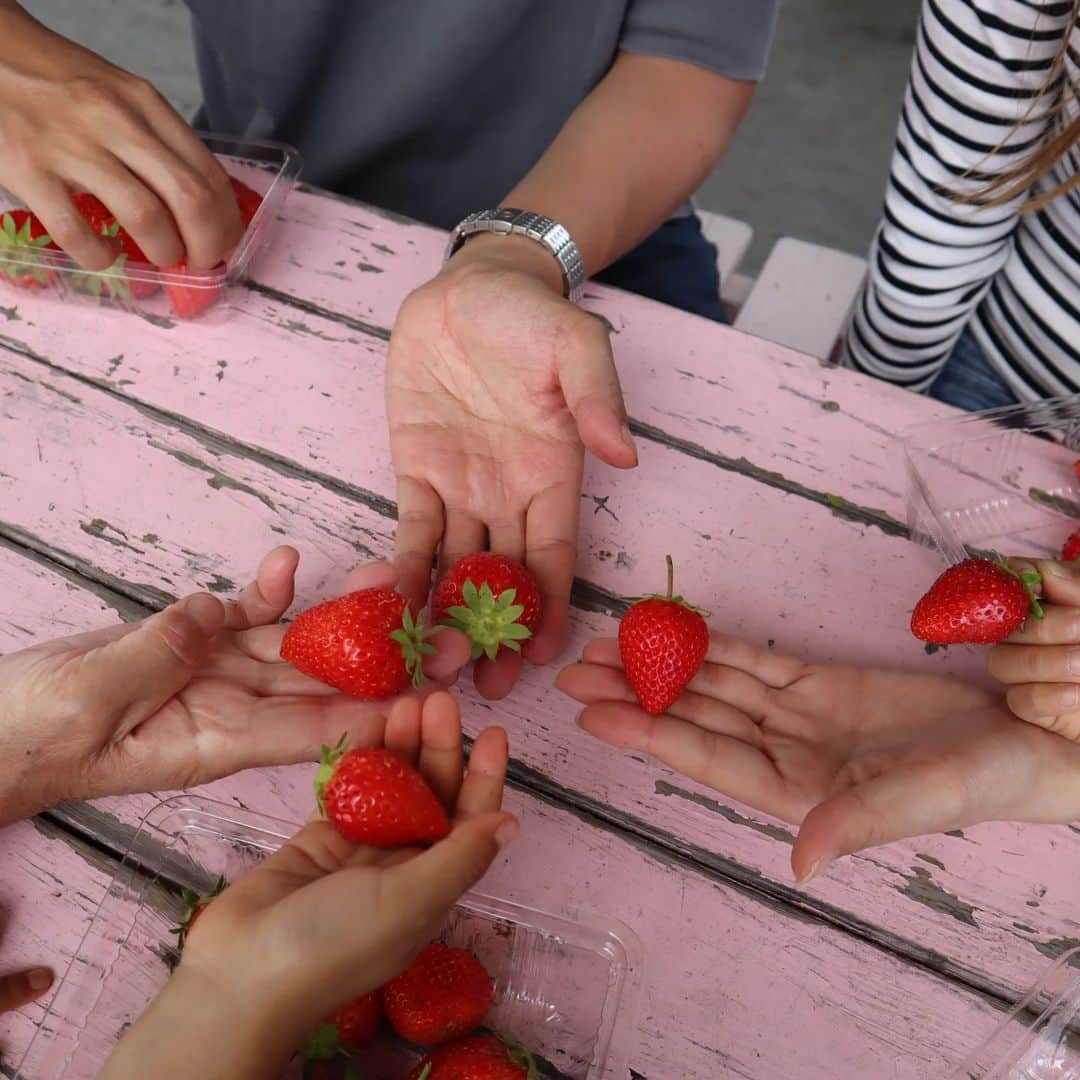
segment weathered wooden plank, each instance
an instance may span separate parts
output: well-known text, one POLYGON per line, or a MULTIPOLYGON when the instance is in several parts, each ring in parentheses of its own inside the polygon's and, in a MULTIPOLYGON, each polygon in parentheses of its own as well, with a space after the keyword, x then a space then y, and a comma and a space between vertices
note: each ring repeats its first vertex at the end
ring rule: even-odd
MULTIPOLYGON (((194 586, 228 589, 243 580, 267 546, 286 537, 299 543, 309 560, 299 590, 302 603, 322 594, 358 556, 356 544, 385 552, 390 542, 389 504, 339 481, 323 485, 278 460, 269 463, 188 423, 179 427, 107 390, 76 382, 33 361, 9 354, 0 388, 5 430, 12 438, 10 477, 0 478, 0 498, 9 537, 41 548, 151 605, 194 586), (154 477, 147 499, 137 505, 125 493, 143 476, 154 477), (191 521, 206 522, 206 536, 194 538, 191 521)), ((850 861, 801 902, 828 917, 973 982, 1015 994, 1074 931, 1074 878, 1066 869, 1079 841, 1070 830, 989 826, 960 837, 936 837, 898 845, 850 861)), ((930 557, 902 540, 843 521, 821 506, 776 492, 735 473, 723 473, 713 487, 730 520, 768 521, 769 548, 740 533, 724 538, 724 560, 716 559, 699 521, 677 527, 708 482, 696 471, 709 468, 658 443, 643 449, 640 491, 651 492, 653 511, 680 550, 693 552, 702 601, 720 613, 755 580, 769 582, 749 592, 800 597, 782 619, 738 600, 740 613, 724 623, 758 640, 771 632, 788 648, 860 655, 846 615, 852 599, 813 570, 830 550, 858 550, 868 588, 883 599, 873 641, 896 652, 905 617, 896 593, 911 560, 930 557), (816 561, 800 564, 797 551, 813 542, 816 561)), ((550 690, 550 671, 529 671, 519 690, 494 713, 510 730, 521 779, 666 844, 720 873, 795 900, 787 867, 790 831, 689 785, 670 772, 633 756, 617 757, 573 728, 571 705, 550 690)), ((611 486, 627 481, 596 475, 588 487, 605 508, 587 516, 584 538, 589 552, 621 541, 613 522, 626 498, 631 521, 641 494, 611 486)), ((643 592, 655 582, 631 557, 602 559, 595 553, 585 566, 622 592, 643 592)), ((228 789, 249 806, 267 785, 270 812, 291 802, 272 777, 247 781, 228 789)), ((589 634, 611 630, 611 620, 596 612, 576 611, 570 649, 579 649, 589 634)), ((473 731, 493 714, 489 706, 468 698, 468 725, 473 731)), ((373 451, 361 443, 357 458, 373 451)))

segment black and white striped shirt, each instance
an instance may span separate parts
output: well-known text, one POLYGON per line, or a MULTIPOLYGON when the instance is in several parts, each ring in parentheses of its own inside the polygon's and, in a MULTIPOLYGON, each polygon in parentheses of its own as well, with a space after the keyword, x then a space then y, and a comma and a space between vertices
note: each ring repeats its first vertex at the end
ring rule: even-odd
MULTIPOLYGON (((868 281, 858 301, 847 339, 846 361, 858 369, 920 391, 937 377, 963 329, 969 326, 990 362, 1021 401, 1080 390, 1080 188, 1058 197, 1041 211, 1020 215, 1027 196, 989 210, 955 201, 949 193, 974 190, 1024 160, 1054 132, 1045 111, 1065 94, 1061 123, 1080 114, 1080 103, 1069 87, 1080 88, 1080 26, 1073 20, 1074 0, 924 0, 911 76, 903 106, 882 222, 871 249, 868 281), (1062 87, 1036 102, 1066 33, 1070 40, 1062 87)), ((1080 145, 1076 145, 1032 191, 1048 191, 1080 169, 1080 145)))

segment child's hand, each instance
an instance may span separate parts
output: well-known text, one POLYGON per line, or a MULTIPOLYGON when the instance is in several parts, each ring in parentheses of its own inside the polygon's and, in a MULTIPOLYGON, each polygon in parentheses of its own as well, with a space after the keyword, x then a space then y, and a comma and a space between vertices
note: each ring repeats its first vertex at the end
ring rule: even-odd
POLYGON ((113 1080, 152 1074, 160 1080, 193 1076, 239 1080, 273 1076, 310 1030, 349 1000, 379 987, 407 966, 423 946, 438 935, 453 904, 484 875, 498 851, 513 839, 518 828, 512 815, 499 813, 507 760, 506 736, 502 729, 488 729, 475 742, 465 778, 458 707, 447 693, 397 703, 387 720, 385 745, 403 753, 417 766, 450 812, 455 826, 449 837, 427 850, 379 851, 350 844, 325 822, 310 823, 277 853, 229 888, 207 908, 187 940, 180 965, 167 987, 122 1041, 102 1076, 113 1080))
POLYGON ((1080 564, 1047 561, 1034 563, 1034 568, 1042 575, 1045 615, 1043 620, 1030 619, 1004 643, 992 649, 987 660, 991 675, 1008 687, 1006 699, 1012 712, 1021 719, 1080 743, 1080 564))
POLYGON ((18 1009, 41 997, 53 983, 53 973, 45 968, 35 968, 28 970, 0 976, 0 1014, 18 1009))
MULTIPOLYGON (((291 603, 298 556, 294 549, 282 546, 265 558, 254 583, 227 605, 208 594, 195 595, 146 620, 49 642, 0 658, 0 825, 63 801, 131 792, 192 786, 245 768, 317 759, 321 745, 333 743, 345 731, 354 745, 381 744, 387 705, 357 702, 302 674, 278 658, 285 627, 277 622, 291 603)), ((441 630, 430 639, 438 650, 424 665, 433 680, 451 681, 469 656, 468 641, 455 630, 441 630)), ((374 564, 357 570, 347 582, 350 589, 396 584, 396 572, 388 564, 374 564)))
POLYGON ((615 640, 595 640, 585 647, 583 662, 561 671, 556 685, 587 706, 579 720, 584 730, 613 745, 642 751, 735 799, 800 826, 791 862, 799 881, 806 881, 840 855, 911 836, 943 831, 987 820, 1071 821, 1080 816, 1080 748, 1012 717, 1000 698, 950 678, 846 667, 814 666, 714 634, 704 665, 668 714, 652 719, 637 703, 622 670, 615 640))

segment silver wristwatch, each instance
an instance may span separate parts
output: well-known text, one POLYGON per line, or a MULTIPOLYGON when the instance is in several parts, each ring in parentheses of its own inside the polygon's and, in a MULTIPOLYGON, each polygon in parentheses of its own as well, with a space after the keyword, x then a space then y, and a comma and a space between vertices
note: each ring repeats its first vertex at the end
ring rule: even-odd
POLYGON ((450 234, 444 262, 450 259, 469 237, 484 232, 500 235, 522 235, 542 244, 550 250, 559 264, 563 274, 565 295, 574 303, 580 299, 585 281, 584 265, 579 250, 565 227, 540 214, 513 208, 502 208, 472 213, 460 222, 450 234))

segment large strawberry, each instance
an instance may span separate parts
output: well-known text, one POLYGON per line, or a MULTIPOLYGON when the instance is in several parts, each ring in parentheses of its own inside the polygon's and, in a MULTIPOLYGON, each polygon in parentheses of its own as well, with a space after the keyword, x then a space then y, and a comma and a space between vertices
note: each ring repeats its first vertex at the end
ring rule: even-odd
POLYGON ((520 653, 520 642, 531 637, 541 618, 541 598, 536 582, 524 566, 505 556, 485 552, 467 556, 456 562, 438 585, 432 599, 433 617, 436 622, 454 626, 466 633, 472 644, 473 659, 485 655, 493 660, 502 646, 520 653))
POLYGON ((326 1022, 309 1034, 301 1049, 302 1056, 308 1061, 329 1061, 342 1056, 342 1052, 361 1048, 369 1044, 377 1034, 381 1011, 378 994, 369 992, 351 1001, 329 1017, 326 1022))
POLYGON ((1076 529, 1069 537, 1063 547, 1062 556, 1062 561, 1071 562, 1077 560, 1080 556, 1080 529, 1076 529))
POLYGON ((346 750, 344 736, 334 749, 324 747, 315 785, 317 803, 328 819, 342 835, 356 843, 383 849, 399 848, 442 839, 450 832, 450 823, 444 808, 418 771, 395 752, 384 748, 346 750))
POLYGON ((960 644, 993 644, 1001 641, 1021 626, 1030 615, 1042 619, 1044 614, 1037 598, 1041 577, 1035 572, 1015 573, 1004 561, 973 557, 948 568, 917 603, 911 618, 911 631, 916 638, 935 645, 960 644))
POLYGON ((621 658, 629 682, 642 707, 652 715, 660 715, 673 704, 697 672, 705 657, 709 642, 708 628, 701 612, 673 593, 673 563, 668 555, 668 594, 647 597, 632 605, 620 622, 618 637, 621 658))
POLYGON ((361 590, 318 605, 300 614, 285 632, 279 655, 298 669, 352 697, 372 701, 382 700, 399 694, 409 686, 420 687, 424 680, 422 665, 423 657, 435 651, 425 640, 427 633, 421 622, 414 620, 406 599, 392 589, 383 587, 361 590))
POLYGON ((38 265, 38 253, 47 250, 59 250, 41 223, 28 209, 14 209, 0 213, 0 275, 11 284, 28 289, 43 289, 56 279, 56 271, 47 266, 38 265))
POLYGON ((408 1080, 539 1080, 539 1073, 533 1056, 520 1044, 504 1036, 493 1034, 475 1034, 441 1047, 429 1056, 410 1073, 408 1080))
POLYGON ((479 1027, 492 1003, 494 994, 492 980, 479 960, 469 950, 453 948, 437 942, 428 945, 405 971, 384 986, 381 993, 384 1013, 394 1030, 405 1039, 423 1046, 435 1046, 469 1033, 479 1027))
POLYGON ((226 886, 226 881, 223 876, 218 878, 213 889, 207 894, 201 895, 189 889, 183 890, 182 895, 186 908, 179 925, 170 932, 177 934, 177 947, 182 951, 196 923, 213 900, 223 892, 226 886))

